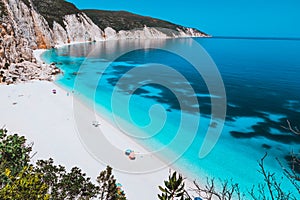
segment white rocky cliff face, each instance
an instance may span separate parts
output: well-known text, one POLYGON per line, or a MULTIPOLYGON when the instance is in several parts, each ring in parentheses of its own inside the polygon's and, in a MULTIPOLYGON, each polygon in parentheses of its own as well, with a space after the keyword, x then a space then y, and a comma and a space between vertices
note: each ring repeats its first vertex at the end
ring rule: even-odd
POLYGON ((50 28, 46 20, 38 13, 32 7, 28 7, 22 0, 0 0, 4 2, 8 11, 8 16, 12 22, 13 28, 17 37, 25 39, 29 42, 29 46, 34 49, 39 48, 49 48, 52 46, 59 44, 64 44, 73 42, 100 41, 112 39, 150 39, 159 38, 182 37, 200 37, 205 35, 199 33, 195 33, 193 29, 181 30, 179 28, 177 33, 173 32, 170 36, 162 31, 155 28, 149 28, 145 26, 145 28, 140 30, 115 31, 112 27, 108 27, 103 31, 88 17, 83 13, 68 15, 64 16, 63 22, 66 27, 62 27, 58 22, 54 22, 53 28, 50 28))
POLYGON ((53 28, 54 29, 50 30, 51 34, 51 42, 50 46, 61 45, 69 43, 79 42, 96 41, 100 41, 104 40, 103 37, 103 31, 97 26, 83 13, 82 14, 78 14, 68 15, 64 17, 64 20, 65 28, 60 25, 59 23, 55 22, 53 24, 53 28))
POLYGON ((0 36, 0 83, 7 83, 7 84, 37 79, 44 80, 52 80, 53 76, 61 71, 52 65, 50 66, 37 64, 33 54, 33 49, 42 48, 46 48, 50 46, 52 42, 51 33, 46 21, 46 20, 33 10, 29 9, 21 0, 2 0, 1 9, 3 13, 1 13, 0 36))
POLYGON ((59 44, 64 44, 72 42, 81 42, 95 40, 103 40, 103 33, 98 26, 97 26, 83 13, 65 16, 63 22, 64 20, 65 27, 62 27, 59 23, 54 22, 53 29, 50 28, 47 22, 44 17, 37 13, 32 7, 30 8, 21 0, 3 0, 7 4, 8 15, 12 22, 17 37, 24 38, 29 42, 29 46, 34 49, 39 48, 49 48, 52 46, 59 44))
MULTIPOLYGON (((32 52, 35 49, 45 49, 64 44, 77 42, 96 41, 127 39, 149 39, 158 38, 204 36, 200 33, 196 33, 191 29, 172 31, 166 31, 162 29, 145 27, 143 29, 126 31, 122 30, 117 32, 113 27, 108 27, 102 30, 86 15, 82 13, 63 16, 63 26, 57 22, 53 21, 53 27, 51 28, 45 18, 33 8, 31 0, 26 4, 21 0, 0 0, 1 11, 0 22, 0 82, 12 83, 18 81, 25 81, 32 78, 37 79, 36 74, 40 74, 43 72, 38 72, 45 69, 37 64, 32 52), (32 65, 26 76, 19 77, 17 72, 27 73, 25 65, 32 65), (8 71, 16 71, 16 73, 11 73, 8 71), (37 72, 34 72, 34 67, 37 72)), ((54 72, 59 72, 51 66, 47 77, 44 72, 42 78, 50 80, 54 72)))

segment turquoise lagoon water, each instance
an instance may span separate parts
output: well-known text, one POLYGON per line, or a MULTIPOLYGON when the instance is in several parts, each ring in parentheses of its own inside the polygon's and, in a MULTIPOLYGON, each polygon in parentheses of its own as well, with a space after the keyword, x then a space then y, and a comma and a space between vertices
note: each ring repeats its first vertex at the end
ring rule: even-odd
MULTIPOLYGON (((74 90, 75 82, 80 83, 75 90, 95 105, 99 112, 104 113, 105 117, 113 121, 112 113, 122 118, 140 128, 150 136, 137 141, 147 148, 154 151, 168 145, 175 136, 180 125, 180 120, 182 115, 189 119, 190 125, 184 127, 185 134, 193 134, 193 128, 197 119, 201 118, 194 140, 185 153, 174 163, 175 167, 189 177, 201 181, 214 177, 224 180, 231 179, 235 182, 239 183, 244 191, 250 190, 253 184, 262 183, 262 176, 257 172, 258 166, 258 160, 268 152, 268 156, 265 161, 266 169, 276 173, 279 178, 283 175, 276 158, 289 168, 289 162, 288 157, 291 151, 298 153, 300 149, 300 138, 284 130, 280 125, 286 125, 286 119, 290 120, 294 126, 300 126, 300 78, 300 40, 271 40, 208 38, 197 38, 196 41, 204 47, 216 64, 224 82, 227 99, 227 112, 225 125, 219 141, 209 155, 204 158, 199 159, 199 151, 205 134, 210 124, 209 118, 211 114, 211 98, 222 98, 209 93, 206 85, 202 78, 188 61, 178 55, 159 49, 148 49, 149 43, 157 43, 162 49, 167 45, 175 46, 182 43, 189 43, 191 39, 178 39, 145 41, 141 40, 112 41, 70 45, 48 51, 43 55, 43 59, 48 62, 55 62, 65 73, 56 82, 69 90, 74 90), (172 73, 168 74, 158 71, 148 74, 126 74, 133 69, 147 67, 146 63, 158 63, 169 66, 184 76, 187 81, 182 83, 172 73), (178 99, 172 91, 175 89, 181 96, 197 96, 198 105, 190 104, 189 99, 185 99, 185 110, 181 109, 178 99), (150 132, 154 129, 146 128, 153 118, 163 121, 165 116, 166 122, 156 135, 150 132), (168 80, 172 88, 156 84, 147 84, 135 90, 136 84, 142 84, 143 80, 150 80, 154 77, 158 80, 168 80), (165 111, 165 115, 157 115, 150 119, 149 114, 149 109, 156 104, 160 104, 165 111), (185 92, 186 84, 191 85, 196 93, 192 94, 185 92), (138 49, 119 56, 119 53, 134 47, 138 49), (130 97, 129 105, 124 105, 124 100, 130 97), (124 110, 123 106, 131 113, 129 118, 124 110), (116 103, 112 105, 112 95, 116 103), (117 83, 125 77, 121 84, 117 83), (196 110, 200 107, 200 113, 196 110)), ((180 154, 175 146, 170 147, 172 152, 180 154)), ((288 182, 284 182, 284 187, 293 190, 288 182)))

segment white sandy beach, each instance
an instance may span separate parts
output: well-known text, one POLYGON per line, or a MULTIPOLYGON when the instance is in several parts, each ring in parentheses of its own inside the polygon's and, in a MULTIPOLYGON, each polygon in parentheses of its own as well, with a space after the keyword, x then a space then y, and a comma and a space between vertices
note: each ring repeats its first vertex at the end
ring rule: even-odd
MULTIPOLYGON (((78 120, 74 114, 74 100, 78 110, 78 105, 82 106, 81 110, 85 110, 84 115, 81 119, 80 124, 84 124, 84 131, 89 134, 99 134, 99 127, 109 143, 118 148, 117 152, 107 152, 106 148, 101 146, 97 149, 97 153, 103 155, 111 154, 112 159, 107 163, 111 166, 124 166, 124 170, 114 170, 113 172, 116 178, 123 186, 127 199, 132 200, 152 200, 157 199, 157 194, 160 193, 158 186, 163 185, 163 181, 167 179, 169 172, 171 166, 166 166, 162 161, 148 153, 145 149, 108 122, 102 117, 94 114, 91 110, 74 98, 72 92, 64 90, 53 82, 41 81, 34 81, 15 85, 0 85, 0 95, 1 101, 0 108, 1 112, 0 119, 0 127, 4 126, 8 129, 10 133, 16 133, 26 136, 28 143, 34 142, 33 151, 34 155, 33 160, 53 158, 56 164, 60 164, 66 166, 68 170, 75 166, 79 167, 90 177, 95 180, 99 173, 106 168, 106 165, 98 161, 90 150, 86 148, 87 143, 83 142, 82 133, 79 134, 78 120), (134 174, 135 173, 127 173, 125 168, 133 170, 127 170, 133 172, 144 167, 147 169, 152 166, 155 168, 153 172, 134 174), (135 161, 131 161, 123 152, 128 148, 132 149, 137 153, 135 161), (102 125, 96 128, 93 124, 93 118, 102 125), (56 95, 51 91, 56 89, 56 95)), ((44 50, 35 50, 34 55, 39 63, 43 62, 40 57, 44 50)), ((187 185, 191 186, 191 182, 187 182, 187 185)))
MULTIPOLYGON (((0 116, 0 124, 5 126, 11 133, 18 133, 27 137, 29 143, 34 142, 33 152, 37 152, 33 159, 35 160, 42 159, 53 158, 57 164, 65 165, 69 169, 74 166, 78 166, 92 178, 96 178, 100 171, 106 167, 94 159, 86 150, 82 144, 77 134, 73 112, 73 100, 72 96, 68 96, 66 91, 58 87, 54 83, 48 82, 36 81, 15 85, 0 85, 0 96, 1 100, 0 109, 2 114, 0 116), (57 94, 52 93, 53 88, 57 90, 57 94)), ((137 175, 113 171, 117 179, 122 184, 128 198, 130 200, 142 199, 149 200, 157 199, 158 189, 158 185, 161 185, 168 175, 168 168, 152 173, 137 175)), ((101 127, 114 133, 116 139, 115 144, 119 143, 119 147, 128 147, 140 151, 141 147, 128 139, 117 129, 113 127, 103 119, 101 122, 101 127)), ((132 162, 124 155, 124 162, 132 162)), ((92 129, 95 129, 91 121, 88 126, 92 129)), ((108 153, 103 149, 104 154, 108 153)), ((141 159, 137 155, 137 159, 141 159)))
MULTIPOLYGON (((0 109, 2 114, 0 116, 0 126, 4 126, 8 129, 10 133, 16 133, 26 136, 28 143, 34 142, 33 153, 37 154, 33 157, 33 161, 44 159, 53 158, 56 164, 60 164, 65 166, 69 169, 75 166, 79 167, 89 176, 95 180, 101 171, 105 169, 105 165, 98 161, 87 151, 78 135, 78 131, 74 117, 73 101, 73 97, 71 93, 57 86, 55 83, 43 81, 34 81, 15 85, 0 85, 0 96, 1 100, 0 109), (51 93, 54 88, 58 92, 55 94, 51 93)), ((139 199, 152 200, 157 198, 158 191, 158 185, 161 185, 168 175, 168 168, 152 173, 144 173, 140 175, 122 172, 114 170, 114 174, 118 182, 121 183, 128 199, 133 200, 139 199)), ((101 128, 104 132, 109 133, 108 140, 120 149, 130 148, 138 152, 146 152, 143 148, 131 140, 116 128, 97 115, 97 121, 101 122, 101 128)), ((87 132, 97 131, 92 121, 86 120, 87 132)), ((39 63, 44 62, 39 58, 45 50, 35 50, 34 55, 39 63)), ((132 163, 123 153, 123 160, 118 161, 121 166, 123 161, 127 165, 132 163)), ((103 149, 99 148, 103 154, 110 153, 103 149)), ((162 162, 153 157, 152 162, 162 162)), ((144 160, 136 160, 142 164, 144 160)), ((137 159, 140 159, 137 154, 137 159)))

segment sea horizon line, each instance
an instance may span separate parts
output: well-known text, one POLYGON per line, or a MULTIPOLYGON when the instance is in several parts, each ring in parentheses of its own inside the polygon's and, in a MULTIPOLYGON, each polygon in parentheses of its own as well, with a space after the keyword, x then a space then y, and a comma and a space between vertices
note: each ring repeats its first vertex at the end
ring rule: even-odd
POLYGON ((300 40, 300 37, 272 37, 256 36, 258 37, 254 36, 213 36, 209 38, 222 39, 238 39, 255 40, 300 40))

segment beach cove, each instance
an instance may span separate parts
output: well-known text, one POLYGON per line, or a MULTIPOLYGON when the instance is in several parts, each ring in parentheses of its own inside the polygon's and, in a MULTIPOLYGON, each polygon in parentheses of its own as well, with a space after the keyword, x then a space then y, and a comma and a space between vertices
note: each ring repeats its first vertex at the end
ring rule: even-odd
MULTIPOLYGON (((0 95, 1 101, 0 108, 1 112, 6 114, 0 115, 0 121, 6 123, 1 125, 8 129, 10 133, 17 133, 26 137, 29 143, 34 143, 32 152, 36 153, 32 159, 33 162, 42 159, 53 158, 56 164, 61 164, 70 169, 75 166, 80 167, 92 180, 107 166, 97 160, 89 153, 80 140, 74 118, 73 103, 74 100, 72 91, 68 91, 63 89, 55 83, 46 81, 32 81, 28 82, 11 85, 1 85, 0 90, 0 95), (55 90, 55 95, 52 91, 55 90)), ((159 192, 158 185, 162 185, 164 180, 168 177, 170 169, 166 166, 165 168, 155 172, 150 173, 136 174, 122 172, 115 170, 113 172, 118 182, 121 183, 128 199, 139 199, 141 196, 144 199, 156 199, 159 192)), ((124 164, 135 165, 137 162, 143 164, 143 156, 147 151, 142 147, 124 135, 121 131, 114 127, 103 118, 97 115, 97 121, 100 125, 97 128, 92 120, 86 121, 88 129, 86 133, 95 132, 100 128, 111 135, 107 135, 109 139, 115 146, 119 148, 122 154, 123 160, 118 160, 120 165, 124 164), (136 156, 136 160, 132 161, 125 155, 125 150, 129 148, 137 152, 136 156)), ((37 50, 34 54, 41 63, 40 56, 45 50, 37 50)), ((99 146, 103 154, 109 154, 109 152, 99 146)), ((156 157, 150 161, 161 163, 156 157)), ((83 105, 83 109, 87 109, 87 113, 89 109, 83 105)))
MULTIPOLYGON (((24 136, 28 139, 28 143, 34 142, 33 151, 37 153, 33 156, 33 161, 44 159, 53 158, 56 164, 60 164, 64 165, 69 169, 75 166, 80 167, 89 176, 93 178, 98 176, 100 172, 105 166, 94 159, 84 148, 77 135, 75 123, 72 112, 72 97, 67 95, 68 92, 62 89, 53 83, 40 81, 32 82, 0 87, 1 108, 1 112, 6 114, 0 115, 0 121, 5 122, 4 126, 12 133, 17 133, 24 136), (53 88, 57 90, 57 95, 52 93, 53 88)), ((154 173, 140 175, 128 174, 116 171, 113 172, 118 182, 122 183, 128 199, 138 199, 142 196, 150 200, 155 198, 159 192, 158 188, 168 176, 169 172, 168 168, 154 173)), ((121 133, 115 128, 100 118, 102 128, 115 135, 115 144, 118 144, 120 148, 130 148, 138 151, 142 149, 133 142, 123 137, 121 133)), ((124 155, 124 160, 119 162, 142 162, 142 159, 138 155, 136 161, 131 161, 124 155)), ((89 125, 91 130, 96 129, 90 120, 89 125)), ((103 150, 104 154, 109 153, 103 150)))
MULTIPOLYGON (((230 178, 235 182, 239 183, 245 193, 255 184, 260 183, 261 175, 257 172, 258 162, 268 151, 268 157, 265 161, 266 168, 280 176, 282 170, 276 159, 280 159, 283 163, 288 164, 287 157, 292 150, 297 150, 299 139, 282 128, 288 118, 296 125, 298 117, 299 94, 296 90, 299 86, 297 76, 299 60, 296 54, 298 47, 294 44, 300 41, 282 40, 265 40, 214 38, 198 38, 194 39, 131 40, 99 42, 73 45, 48 51, 42 56, 48 63, 55 62, 64 73, 56 82, 69 90, 73 88, 80 93, 79 98, 97 112, 102 114, 110 122, 117 125, 121 130, 148 150, 154 153, 166 163, 170 163, 187 177, 201 182, 207 178, 219 178, 223 180, 230 178), (219 115, 215 115, 214 121, 210 122, 212 101, 223 99, 223 96, 209 91, 208 84, 195 69, 188 58, 199 58, 199 51, 193 51, 193 45, 195 41, 204 47, 216 64, 224 82, 227 98, 227 109, 225 126, 217 143, 209 154, 203 158, 198 155, 209 127, 214 130, 220 126, 218 121, 219 115), (183 60, 181 54, 167 52, 168 47, 184 52, 189 52, 189 57, 183 60), (191 143, 182 137, 178 140, 179 131, 187 138, 193 138, 191 143), (141 130, 144 134, 127 127, 131 125, 141 130), (166 154, 159 151, 165 147, 169 150, 166 154), (179 78, 178 73, 182 75, 187 79, 179 78), (168 71, 168 66, 176 71, 168 71), (197 97, 197 102, 193 102, 193 97, 197 97), (194 91, 188 89, 191 84, 194 91), (157 67, 150 63, 158 63, 157 67), (273 70, 273 74, 268 73, 273 70)), ((213 84, 217 80, 215 76, 208 76, 213 84)), ((290 190, 290 185, 286 182, 285 186, 290 190)), ((212 69, 204 65, 204 69, 212 69)))
MULTIPOLYGON (((117 164, 135 167, 147 159, 143 156, 167 143, 169 138, 176 133, 176 122, 177 107, 175 102, 159 102, 171 117, 171 123, 166 125, 169 135, 155 135, 154 139, 162 143, 142 141, 138 143, 130 138, 110 121, 110 104, 105 103, 110 93, 98 93, 93 99, 89 99, 85 92, 95 88, 88 86, 79 87, 73 90, 75 79, 79 78, 90 83, 95 80, 92 74, 103 75, 102 85, 101 89, 115 87, 115 79, 126 70, 139 66, 149 59, 156 61, 169 56, 163 52, 147 51, 147 42, 137 41, 131 42, 146 45, 143 49, 113 62, 108 70, 103 71, 100 65, 110 63, 110 56, 120 48, 126 48, 126 45, 114 45, 118 42, 76 44, 53 49, 43 54, 43 58, 47 63, 56 62, 65 74, 58 77, 55 83, 37 81, 0 87, 0 94, 3 101, 1 108, 6 115, 1 115, 0 121, 4 121, 7 128, 12 132, 23 134, 28 138, 29 142, 34 142, 35 159, 46 159, 52 156, 56 163, 66 165, 69 169, 73 166, 78 166, 91 177, 96 177, 105 166, 86 145, 82 138, 81 131, 78 132, 78 118, 74 117, 74 100, 77 109, 82 110, 86 113, 92 112, 92 117, 80 117, 87 133, 92 133, 101 129, 106 133, 113 133, 106 137, 118 149, 122 158, 117 164), (97 51, 86 59, 86 54, 91 46, 101 44, 106 51, 97 51), (137 152, 135 161, 130 161, 123 151, 130 148, 137 152), (82 65, 88 67, 79 72, 78 67, 82 65), (93 107, 98 113, 104 116, 95 115, 93 107), (141 60, 141 55, 148 59, 141 60)), ((273 49, 273 53, 257 52, 256 48, 248 49, 248 57, 242 57, 235 66, 235 71, 230 64, 236 52, 230 53, 225 57, 218 52, 224 52, 232 43, 242 49, 249 45, 247 40, 199 39, 198 41, 210 52, 223 75, 225 85, 229 96, 227 119, 221 138, 211 153, 205 159, 199 159, 198 154, 205 130, 209 113, 207 107, 207 99, 220 97, 207 94, 205 90, 196 91, 201 106, 202 125, 193 143, 181 158, 171 167, 178 170, 192 180, 196 179, 199 183, 207 178, 218 177, 223 180, 229 177, 247 188, 259 182, 261 178, 257 172, 257 162, 267 150, 270 156, 266 160, 266 166, 271 170, 280 174, 281 167, 274 165, 275 158, 279 157, 283 162, 285 157, 292 150, 297 149, 297 139, 285 133, 280 127, 288 119, 294 122, 298 115, 298 93, 296 92, 298 83, 294 76, 297 72, 297 65, 298 61, 293 54, 281 54, 280 59, 273 61, 269 58, 278 52, 273 47, 279 45, 283 48, 291 51, 290 41, 257 41, 257 45, 273 49), (267 61, 264 65, 266 71, 275 63, 281 71, 271 78, 262 68, 258 71, 253 62, 253 57, 267 61), (274 102, 265 102, 271 95, 274 102), (255 76, 247 77, 245 72, 255 74, 255 76), (291 69, 286 71, 282 68, 287 66, 291 69), (223 43, 223 50, 218 44, 223 43), (250 83, 261 83, 254 85, 250 83)), ((116 179, 123 185, 128 199, 138 199, 142 196, 151 199, 156 199, 159 191, 157 186, 163 184, 169 173, 169 166, 165 165, 165 156, 158 158, 154 157, 147 161, 161 164, 166 167, 150 173, 136 174, 115 170, 116 179)), ((159 98, 167 99, 169 94, 162 88, 151 85, 147 87, 142 87, 134 97, 134 108, 130 108, 133 116, 139 127, 148 123, 147 116, 148 112, 144 113, 139 109, 146 107, 147 111, 159 98)), ((127 85, 123 84, 121 88, 120 102, 126 94, 127 85)), ((179 40, 159 40, 162 46, 169 42, 174 45, 179 40)), ((177 59, 169 64, 176 67, 176 63, 183 64, 177 59)), ((194 119, 190 109, 187 115, 191 121, 194 119)), ((99 148, 99 153, 107 154, 106 149, 99 148)), ((39 57, 43 51, 34 53, 39 57)), ((137 77, 131 77, 133 81, 137 77)), ((176 149, 170 150, 176 153, 176 149)))

